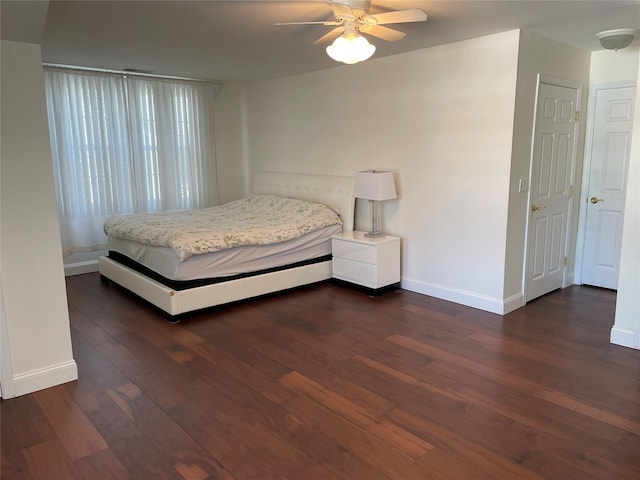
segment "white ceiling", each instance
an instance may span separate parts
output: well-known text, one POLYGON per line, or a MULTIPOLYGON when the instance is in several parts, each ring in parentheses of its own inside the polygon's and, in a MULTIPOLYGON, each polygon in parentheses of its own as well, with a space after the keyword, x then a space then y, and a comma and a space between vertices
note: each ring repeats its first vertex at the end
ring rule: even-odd
MULTIPOLYGON (((160 74, 225 81, 255 81, 334 67, 338 65, 325 54, 324 46, 312 43, 333 27, 319 25, 297 26, 273 26, 275 22, 331 20, 332 10, 324 1, 261 0, 157 1, 73 1, 53 0, 49 2, 2 0, 2 39, 41 43, 44 62, 122 70, 133 69, 160 74)), ((602 49, 594 35, 599 31, 620 28, 640 28, 640 0, 569 1, 553 0, 516 0, 488 1, 373 0, 370 13, 419 7, 429 15, 427 22, 390 25, 408 34, 404 39, 391 44, 373 37, 369 40, 377 46, 374 58, 400 53, 518 28, 525 28, 555 40, 589 50, 602 49)))

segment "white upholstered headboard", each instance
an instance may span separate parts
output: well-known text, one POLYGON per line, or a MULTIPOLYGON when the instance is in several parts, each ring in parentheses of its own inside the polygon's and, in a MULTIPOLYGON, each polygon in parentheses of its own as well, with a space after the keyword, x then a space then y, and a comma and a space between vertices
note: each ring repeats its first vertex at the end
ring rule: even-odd
POLYGON ((355 207, 354 188, 354 177, 348 176, 321 175, 267 172, 260 172, 254 176, 251 193, 258 194, 267 194, 312 201, 325 204, 338 212, 344 224, 343 231, 352 231, 354 224, 354 211, 355 207))

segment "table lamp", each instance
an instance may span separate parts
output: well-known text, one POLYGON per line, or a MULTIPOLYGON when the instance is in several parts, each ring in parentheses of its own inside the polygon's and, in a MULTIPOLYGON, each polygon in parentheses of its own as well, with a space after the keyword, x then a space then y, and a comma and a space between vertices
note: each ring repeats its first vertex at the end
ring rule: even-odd
POLYGON ((371 217, 370 230, 365 236, 370 237, 381 237, 385 235, 380 230, 380 218, 379 203, 383 201, 397 198, 393 172, 389 171, 384 171, 369 170, 356 172, 355 185, 355 197, 369 200, 371 217))

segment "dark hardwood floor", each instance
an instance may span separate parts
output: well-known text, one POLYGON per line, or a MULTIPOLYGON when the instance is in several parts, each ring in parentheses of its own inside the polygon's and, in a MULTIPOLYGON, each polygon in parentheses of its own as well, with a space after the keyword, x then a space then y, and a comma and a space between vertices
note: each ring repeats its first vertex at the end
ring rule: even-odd
POLYGON ((170 325, 155 311, 116 286, 99 281, 97 273, 67 278, 74 355, 79 369, 79 381, 1 402, 2 479, 185 479, 264 480, 561 479, 640 479, 640 352, 608 343, 614 316, 615 293, 587 287, 573 287, 547 295, 504 317, 408 292, 390 292, 376 299, 330 283, 212 310, 170 325))

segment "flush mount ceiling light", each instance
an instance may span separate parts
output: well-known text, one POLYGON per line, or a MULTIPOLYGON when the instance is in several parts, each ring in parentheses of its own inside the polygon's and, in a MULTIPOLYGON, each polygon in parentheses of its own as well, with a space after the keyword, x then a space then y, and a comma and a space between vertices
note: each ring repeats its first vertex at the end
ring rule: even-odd
POLYGON ((621 29, 609 30, 597 33, 596 36, 600 41, 601 45, 606 49, 613 50, 619 50, 628 47, 633 41, 636 33, 636 29, 627 28, 621 29))

